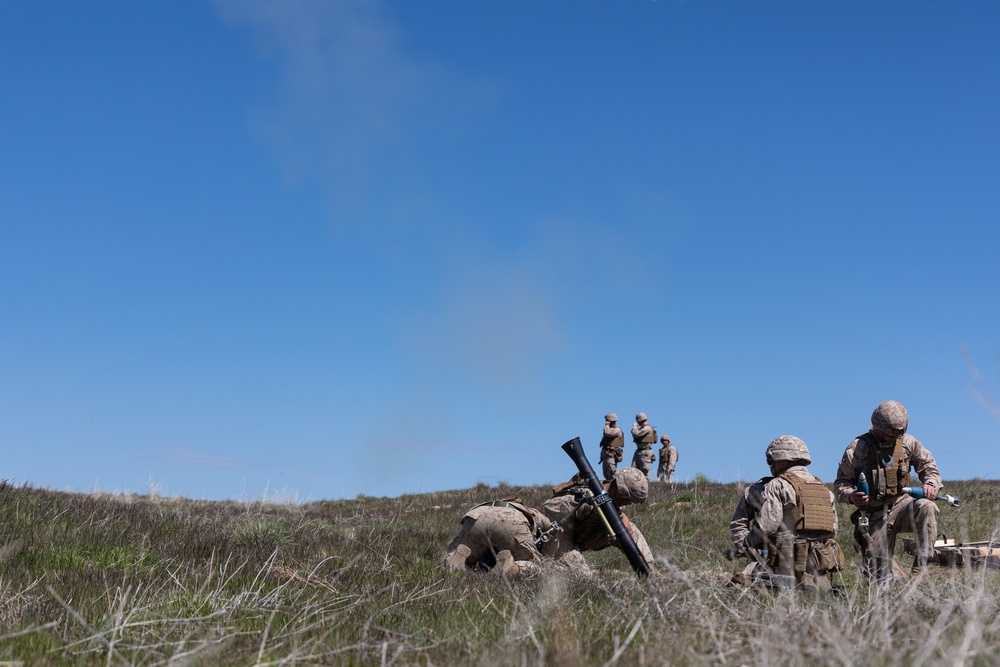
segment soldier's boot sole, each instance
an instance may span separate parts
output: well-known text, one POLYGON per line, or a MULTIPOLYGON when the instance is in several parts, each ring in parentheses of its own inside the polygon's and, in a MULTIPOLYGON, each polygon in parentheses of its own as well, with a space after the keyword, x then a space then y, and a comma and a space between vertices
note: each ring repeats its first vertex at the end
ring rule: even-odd
POLYGON ((507 577, 517 575, 520 569, 510 551, 504 550, 498 553, 496 557, 496 565, 490 570, 490 574, 497 576, 502 576, 507 577))
POLYGON ((466 569, 468 559, 471 555, 471 548, 464 544, 459 544, 454 553, 448 556, 445 561, 445 566, 447 570, 454 571, 466 569))

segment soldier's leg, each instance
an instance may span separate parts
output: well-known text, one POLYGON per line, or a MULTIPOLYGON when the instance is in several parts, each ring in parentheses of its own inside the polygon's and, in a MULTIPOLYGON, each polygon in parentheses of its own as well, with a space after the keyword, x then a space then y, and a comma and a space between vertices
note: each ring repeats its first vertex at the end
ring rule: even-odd
POLYGON ((507 574, 511 574, 511 565, 516 561, 537 559, 539 555, 534 543, 534 537, 530 529, 527 519, 521 511, 508 507, 496 507, 478 517, 476 524, 475 540, 467 540, 475 553, 477 545, 482 551, 479 561, 484 569, 491 569, 499 565, 507 574), (509 555, 503 563, 499 558, 499 554, 505 552, 509 555))
POLYGON ((444 561, 445 568, 450 571, 456 571, 474 567, 482 553, 477 555, 473 558, 472 548, 468 542, 475 542, 474 538, 470 538, 468 530, 473 528, 476 520, 465 517, 462 522, 462 527, 449 544, 446 550, 444 561))
POLYGON ((601 461, 602 465, 602 470, 604 477, 604 479, 609 481, 613 479, 617 471, 617 464, 614 455, 607 455, 602 453, 601 461))
POLYGON ((895 534, 889 530, 889 525, 884 516, 870 522, 867 541, 862 538, 863 551, 867 552, 863 571, 870 580, 881 581, 889 577, 893 569, 893 552, 895 544, 895 534))
POLYGON ((644 475, 648 476, 652 461, 654 455, 653 455, 652 450, 637 450, 633 458, 633 466, 643 472, 644 475))
POLYGON ((504 507, 476 507, 463 517, 461 529, 448 546, 445 559, 445 565, 448 570, 475 569, 480 566, 488 569, 494 565, 496 553, 505 550, 519 549, 518 529, 531 536, 527 526, 527 520, 521 512, 515 509, 504 507))
POLYGON ((630 521, 628 527, 629 532, 633 539, 640 554, 646 562, 651 572, 654 571, 654 559, 650 549, 643 535, 637 526, 630 521))
POLYGON ((507 577, 514 576, 520 573, 520 567, 509 550, 502 550, 497 554, 495 566, 489 571, 490 575, 507 577))
POLYGON ((535 544, 535 538, 528 523, 518 511, 519 516, 511 516, 506 518, 505 525, 508 537, 508 549, 511 553, 514 560, 519 561, 534 561, 540 559, 540 554, 535 544))
POLYGON ((895 532, 913 532, 915 544, 912 573, 916 574, 921 572, 933 555, 933 546, 937 533, 937 520, 939 509, 934 502, 927 499, 915 499, 909 498, 896 514, 894 524, 895 532))

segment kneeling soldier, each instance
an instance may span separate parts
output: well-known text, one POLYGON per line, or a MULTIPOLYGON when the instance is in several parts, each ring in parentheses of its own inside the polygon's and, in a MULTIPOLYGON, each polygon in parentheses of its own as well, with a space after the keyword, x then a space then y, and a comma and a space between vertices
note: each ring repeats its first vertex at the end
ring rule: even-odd
POLYGON ((730 527, 732 541, 738 550, 753 555, 757 553, 771 574, 786 577, 798 587, 809 590, 831 590, 827 573, 843 569, 843 553, 836 541, 837 521, 833 495, 820 479, 809 473, 806 466, 812 462, 807 446, 801 439, 793 436, 780 436, 768 445, 765 455, 773 477, 763 479, 746 489, 733 516, 730 527))

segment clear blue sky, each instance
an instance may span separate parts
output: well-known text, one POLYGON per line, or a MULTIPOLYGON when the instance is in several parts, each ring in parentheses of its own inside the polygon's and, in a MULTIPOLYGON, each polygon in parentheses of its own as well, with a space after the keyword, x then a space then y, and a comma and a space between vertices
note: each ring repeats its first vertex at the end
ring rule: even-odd
POLYGON ((1000 335, 1000 4, 993 2, 792 3, 715 1, 377 2, 0 2, 0 477, 47 488, 147 491, 215 499, 287 494, 308 500, 465 488, 478 482, 555 483, 575 472, 559 445, 577 435, 595 456, 605 411, 616 411, 628 426, 638 410, 680 447, 679 478, 754 479, 766 472, 762 450, 778 434, 800 435, 812 448, 815 473, 830 481, 847 442, 867 428, 871 411, 883 399, 901 400, 911 413, 911 432, 935 453, 945 479, 1000 476, 1000 423, 976 394, 963 348, 996 397, 1000 335))

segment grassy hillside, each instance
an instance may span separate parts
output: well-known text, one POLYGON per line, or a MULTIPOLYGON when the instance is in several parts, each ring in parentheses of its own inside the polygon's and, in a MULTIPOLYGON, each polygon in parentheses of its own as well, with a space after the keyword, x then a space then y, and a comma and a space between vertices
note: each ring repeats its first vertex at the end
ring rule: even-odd
MULTIPOLYGON (((535 506, 549 496, 549 488, 482 485, 466 490, 419 495, 291 505, 196 501, 162 497, 74 494, 0 484, 0 659, 35 664, 266 664, 449 665, 870 664, 1000 664, 1000 591, 996 571, 933 569, 922 581, 890 590, 872 590, 857 577, 845 506, 838 506, 849 573, 835 581, 843 593, 833 598, 727 588, 732 565, 723 559, 729 519, 742 485, 700 482, 668 488, 654 483, 649 502, 628 512, 647 536, 663 577, 639 581, 616 549, 587 556, 601 571, 596 580, 553 573, 512 581, 467 573, 446 575, 440 566, 443 550, 467 508, 482 501, 516 494, 535 506)), ((942 507, 940 527, 948 536, 966 540, 991 538, 1000 518, 1000 482, 948 482, 947 490, 964 498, 963 508, 942 507)))

